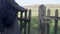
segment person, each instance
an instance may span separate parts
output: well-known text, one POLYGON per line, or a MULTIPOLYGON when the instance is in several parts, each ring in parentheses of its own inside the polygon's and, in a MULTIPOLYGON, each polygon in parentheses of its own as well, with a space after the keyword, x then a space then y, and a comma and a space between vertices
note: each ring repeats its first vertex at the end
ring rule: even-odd
POLYGON ((4 25, 4 30, 2 34, 22 34, 20 32, 20 28, 17 21, 17 17, 16 12, 19 11, 23 12, 27 10, 27 9, 22 7, 15 2, 15 0, 0 0, 0 22, 1 20, 4 25))

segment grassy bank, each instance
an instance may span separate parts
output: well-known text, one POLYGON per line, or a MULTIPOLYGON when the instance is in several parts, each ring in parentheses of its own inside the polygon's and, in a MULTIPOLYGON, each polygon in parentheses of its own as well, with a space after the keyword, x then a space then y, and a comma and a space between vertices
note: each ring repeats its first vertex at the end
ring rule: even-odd
MULTIPOLYGON (((29 6, 25 8, 32 9, 32 13, 31 24, 31 34, 38 34, 39 25, 38 18, 38 7, 40 6, 35 6, 37 5, 33 6, 29 6)), ((53 5, 50 5, 46 6, 48 10, 49 7, 51 10, 51 16, 54 16, 55 14, 55 10, 58 9, 59 10, 58 14, 59 12, 58 16, 59 14, 59 18, 60 17, 60 5, 56 6, 58 5, 55 5, 51 6, 53 5)), ((55 24, 54 20, 51 20, 50 25, 50 34, 54 34, 54 24, 55 24)), ((58 33, 56 34, 60 34, 60 21, 59 19, 58 26, 58 31, 57 29, 58 33)), ((46 13, 47 13, 47 12, 46 11, 46 13)), ((20 16, 20 15, 19 14, 19 16, 20 16)))
MULTIPOLYGON (((31 24, 31 34, 38 34, 38 29, 39 27, 38 23, 39 25, 38 21, 38 17, 37 16, 33 16, 35 17, 32 17, 31 24)), ((50 25, 50 34, 53 34, 54 32, 54 23, 55 25, 54 20, 51 20, 50 25)), ((60 21, 59 19, 58 26, 58 31, 57 29, 58 33, 59 34, 60 34, 60 21)))

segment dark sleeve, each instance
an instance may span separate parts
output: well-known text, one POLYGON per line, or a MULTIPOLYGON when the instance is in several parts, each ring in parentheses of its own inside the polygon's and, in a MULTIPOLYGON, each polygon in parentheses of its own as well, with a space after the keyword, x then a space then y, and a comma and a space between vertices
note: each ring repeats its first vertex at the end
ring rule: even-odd
POLYGON ((8 1, 15 10, 23 11, 27 10, 26 9, 22 7, 15 2, 15 0, 8 0, 8 1))

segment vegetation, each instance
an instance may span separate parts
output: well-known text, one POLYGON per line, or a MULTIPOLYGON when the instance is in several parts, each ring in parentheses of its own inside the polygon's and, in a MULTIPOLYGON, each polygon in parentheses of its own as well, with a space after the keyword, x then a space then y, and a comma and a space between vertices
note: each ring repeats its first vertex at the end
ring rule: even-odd
MULTIPOLYGON (((31 27, 31 34, 38 34, 39 23, 38 20, 38 9, 39 5, 35 5, 31 6, 25 6, 25 8, 32 9, 32 14, 31 27)), ((58 9, 60 12, 59 8, 60 10, 60 5, 46 5, 47 9, 50 8, 51 10, 51 16, 54 16, 55 12, 54 14, 55 9, 58 9)), ((55 25, 54 20, 51 20, 50 27, 50 34, 53 34, 54 32, 54 23, 55 25)), ((59 19, 58 28, 58 34, 60 34, 60 21, 59 19)), ((60 13, 59 11, 59 15, 60 17, 60 13)))

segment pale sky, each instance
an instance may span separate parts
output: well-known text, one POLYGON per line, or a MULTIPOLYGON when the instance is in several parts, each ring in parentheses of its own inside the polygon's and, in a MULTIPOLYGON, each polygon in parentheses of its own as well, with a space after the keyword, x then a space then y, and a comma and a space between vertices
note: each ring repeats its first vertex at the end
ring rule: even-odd
POLYGON ((34 5, 39 4, 37 5, 44 4, 60 4, 60 0, 15 0, 19 5, 24 6, 30 5, 34 5))

